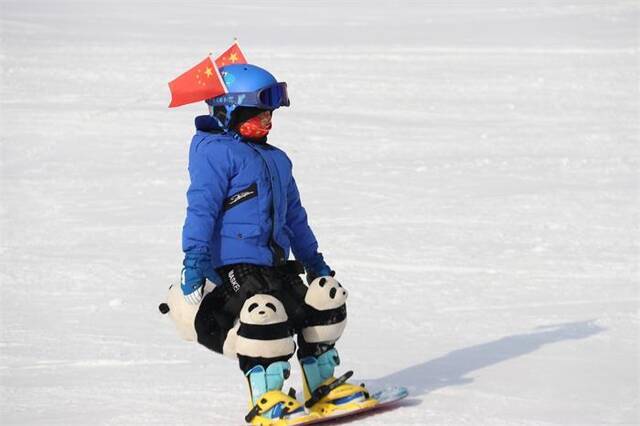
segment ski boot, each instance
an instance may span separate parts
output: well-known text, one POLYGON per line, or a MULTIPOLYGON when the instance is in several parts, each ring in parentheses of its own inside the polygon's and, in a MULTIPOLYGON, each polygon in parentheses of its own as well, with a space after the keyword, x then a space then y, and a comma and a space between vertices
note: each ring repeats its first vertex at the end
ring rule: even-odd
POLYGON ((283 361, 270 364, 266 369, 259 364, 246 373, 249 385, 250 395, 250 410, 245 419, 248 424, 262 426, 278 426, 293 425, 310 421, 317 418, 317 415, 307 413, 301 403, 296 400, 294 388, 290 390, 289 394, 282 393, 282 389, 285 379, 289 377, 290 371, 290 363, 283 361))
POLYGON ((362 409, 372 407, 378 403, 375 399, 371 399, 369 394, 364 385, 354 385, 346 382, 354 374, 351 370, 338 378, 334 377, 335 367, 341 363, 337 351, 333 348, 316 357, 310 356, 300 359, 304 380, 304 391, 305 405, 311 412, 323 417, 339 414, 343 412, 362 409))

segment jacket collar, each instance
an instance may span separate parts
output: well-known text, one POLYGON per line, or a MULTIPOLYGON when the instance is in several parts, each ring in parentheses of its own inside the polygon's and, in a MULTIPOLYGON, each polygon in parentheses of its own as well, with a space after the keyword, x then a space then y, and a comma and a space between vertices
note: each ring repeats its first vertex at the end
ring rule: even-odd
POLYGON ((258 145, 266 145, 267 137, 257 140, 244 138, 235 131, 226 129, 222 127, 218 121, 213 117, 209 115, 203 115, 195 117, 195 126, 198 131, 201 131, 211 133, 227 134, 231 136, 235 139, 242 142, 248 143, 252 143, 258 145))

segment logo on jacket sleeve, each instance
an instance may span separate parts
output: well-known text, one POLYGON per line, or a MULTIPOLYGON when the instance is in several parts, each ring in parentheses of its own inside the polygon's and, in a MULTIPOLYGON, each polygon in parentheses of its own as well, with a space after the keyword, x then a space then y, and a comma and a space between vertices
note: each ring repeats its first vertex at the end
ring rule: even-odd
POLYGON ((223 207, 225 211, 243 202, 251 199, 257 196, 257 185, 258 184, 254 183, 247 188, 246 188, 230 196, 224 201, 224 205, 223 207))

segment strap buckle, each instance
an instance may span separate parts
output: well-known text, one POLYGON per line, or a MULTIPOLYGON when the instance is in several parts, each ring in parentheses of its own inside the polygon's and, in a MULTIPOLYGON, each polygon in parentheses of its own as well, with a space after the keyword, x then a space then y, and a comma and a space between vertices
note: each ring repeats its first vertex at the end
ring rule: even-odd
POLYGON ((305 407, 310 408, 326 396, 334 389, 343 384, 354 374, 353 371, 348 371, 334 381, 326 385, 322 385, 317 388, 312 394, 310 399, 305 402, 305 407))

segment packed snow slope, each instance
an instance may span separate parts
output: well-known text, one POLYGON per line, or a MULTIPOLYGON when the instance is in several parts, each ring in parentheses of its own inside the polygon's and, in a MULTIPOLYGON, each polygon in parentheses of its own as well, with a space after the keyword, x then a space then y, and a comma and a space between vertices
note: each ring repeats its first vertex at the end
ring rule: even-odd
MULTIPOLYGON (((135 425, 140 424, 239 425, 246 411, 246 384, 235 364, 191 343, 180 341, 169 320, 156 311, 170 284, 177 282, 182 258, 180 239, 188 180, 186 165, 193 117, 206 111, 202 103, 169 110, 168 81, 238 37, 247 57, 289 83, 293 106, 276 111, 270 142, 289 152, 304 201, 324 255, 350 292, 349 325, 339 345, 344 366, 373 387, 389 384, 408 385, 413 395, 402 408, 361 420, 363 425, 558 425, 639 424, 639 184, 640 110, 638 46, 639 6, 635 1, 302 2, 162 2, 135 0, 61 1, 3 0, 0 4, 1 246, 0 422, 4 425, 135 425)), ((297 371, 288 384, 301 389, 297 371)))

